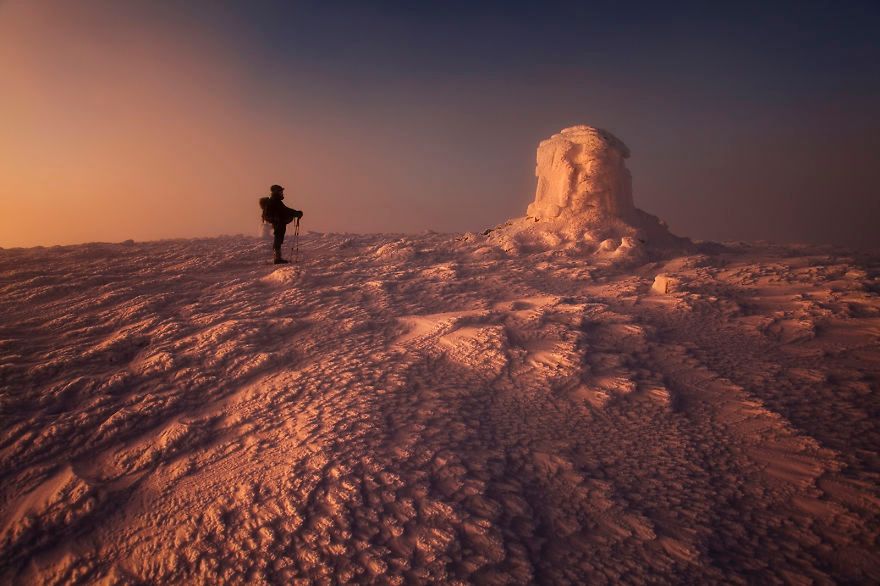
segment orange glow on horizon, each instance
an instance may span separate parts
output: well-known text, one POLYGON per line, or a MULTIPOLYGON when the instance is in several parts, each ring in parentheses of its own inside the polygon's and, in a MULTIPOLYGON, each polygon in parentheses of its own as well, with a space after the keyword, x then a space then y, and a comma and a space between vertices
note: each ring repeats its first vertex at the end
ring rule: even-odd
POLYGON ((380 144, 368 151, 360 147, 376 122, 339 119, 338 109, 312 90, 299 92, 248 77, 246 65, 229 59, 216 40, 161 25, 123 31, 105 27, 99 13, 79 14, 79 5, 38 6, 24 1, 0 5, 0 61, 6 90, 0 93, 3 122, 0 137, 0 247, 203 236, 230 233, 255 233, 260 218, 256 200, 274 183, 286 184, 291 204, 306 210, 306 227, 344 230, 393 229, 395 210, 386 193, 409 179, 382 167, 394 155, 380 144))

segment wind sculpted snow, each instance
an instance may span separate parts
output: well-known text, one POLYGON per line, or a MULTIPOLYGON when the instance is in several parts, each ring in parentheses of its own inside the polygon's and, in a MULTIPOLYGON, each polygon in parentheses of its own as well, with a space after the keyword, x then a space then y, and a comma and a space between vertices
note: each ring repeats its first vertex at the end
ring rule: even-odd
POLYGON ((878 582, 878 377, 880 369, 880 260, 829 249, 737 245, 624 270, 555 252, 510 255, 484 237, 429 234, 418 236, 304 235, 302 265, 278 268, 265 263, 269 247, 255 238, 230 238, 0 250, 0 582, 194 583, 669 583, 878 582))

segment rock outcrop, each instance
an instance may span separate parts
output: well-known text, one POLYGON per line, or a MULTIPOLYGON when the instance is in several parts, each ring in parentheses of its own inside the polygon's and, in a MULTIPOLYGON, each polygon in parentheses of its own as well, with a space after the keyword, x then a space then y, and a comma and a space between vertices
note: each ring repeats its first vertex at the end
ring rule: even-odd
POLYGON ((671 251, 686 251, 694 247, 690 240, 672 235, 660 219, 637 208, 633 202, 631 174, 624 163, 631 153, 624 143, 608 131, 581 125, 567 128, 538 144, 536 167, 537 187, 534 201, 528 207, 525 217, 511 220, 488 233, 490 239, 509 252, 526 253, 554 250, 581 255, 591 255, 597 260, 636 262, 663 255, 671 251))
POLYGON ((680 285, 680 281, 677 279, 664 274, 657 274, 652 284, 651 291, 652 294, 663 295, 675 292, 680 285))

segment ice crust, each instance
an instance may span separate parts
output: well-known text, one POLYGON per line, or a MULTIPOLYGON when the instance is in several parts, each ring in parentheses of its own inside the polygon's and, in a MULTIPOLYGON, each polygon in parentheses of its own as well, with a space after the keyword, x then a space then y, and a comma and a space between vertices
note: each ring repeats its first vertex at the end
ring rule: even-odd
POLYGON ((303 266, 271 266, 271 244, 253 237, 0 250, 0 584, 104 583, 111 584, 338 584, 879 583, 879 465, 880 259, 833 249, 735 245, 627 268, 548 251, 512 255, 475 234, 367 235, 303 234, 303 266))

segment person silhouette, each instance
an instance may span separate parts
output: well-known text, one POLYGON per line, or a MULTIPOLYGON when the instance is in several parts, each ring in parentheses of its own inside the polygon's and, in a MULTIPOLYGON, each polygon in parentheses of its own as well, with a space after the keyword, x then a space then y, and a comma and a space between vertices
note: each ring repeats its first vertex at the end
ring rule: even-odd
POLYGON ((283 203, 284 195, 284 187, 276 184, 270 187, 270 197, 261 199, 261 204, 265 203, 263 210, 263 220, 272 224, 274 232, 273 246, 274 256, 274 264, 285 264, 290 261, 282 258, 281 249, 284 239, 286 231, 286 226, 295 219, 299 220, 303 215, 302 211, 293 209, 288 207, 283 203))

